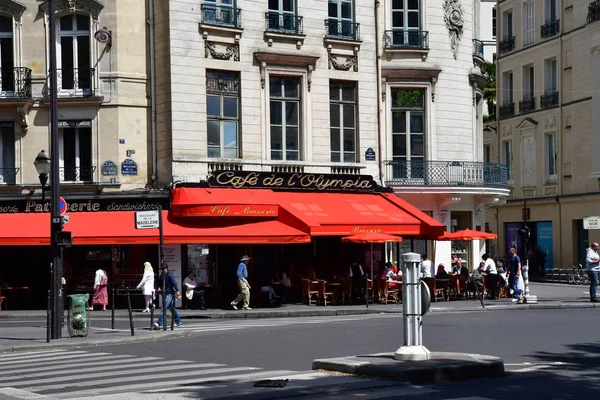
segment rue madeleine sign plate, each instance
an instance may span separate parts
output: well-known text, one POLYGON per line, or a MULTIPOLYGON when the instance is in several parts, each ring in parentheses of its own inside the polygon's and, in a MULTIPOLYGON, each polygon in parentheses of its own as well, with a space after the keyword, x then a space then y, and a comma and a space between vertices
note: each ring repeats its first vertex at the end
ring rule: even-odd
POLYGON ((153 210, 151 211, 139 211, 135 213, 136 229, 144 229, 159 228, 160 224, 159 219, 159 210, 153 210))
POLYGON ((283 173, 261 172, 239 171, 215 171, 208 179, 209 186, 214 187, 221 187, 255 189, 290 190, 319 191, 328 192, 373 192, 377 189, 377 185, 372 176, 366 175, 352 175, 330 174, 308 173, 283 173))

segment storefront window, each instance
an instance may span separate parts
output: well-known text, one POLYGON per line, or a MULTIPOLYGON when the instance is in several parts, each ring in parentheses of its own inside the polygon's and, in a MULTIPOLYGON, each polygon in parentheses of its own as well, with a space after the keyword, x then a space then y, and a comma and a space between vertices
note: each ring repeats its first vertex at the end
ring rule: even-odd
POLYGON ((196 280, 200 283, 208 284, 210 279, 209 272, 209 245, 188 245, 187 248, 188 272, 193 271, 196 276, 196 280))

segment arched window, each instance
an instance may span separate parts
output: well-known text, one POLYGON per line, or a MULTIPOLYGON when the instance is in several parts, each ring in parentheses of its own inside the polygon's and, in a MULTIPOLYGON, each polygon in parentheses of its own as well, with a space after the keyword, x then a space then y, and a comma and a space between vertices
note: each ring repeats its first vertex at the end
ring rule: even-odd
POLYGON ((9 92, 14 92, 14 56, 13 33, 13 21, 12 17, 4 16, 0 15, 0 93, 5 95, 9 92))
POLYGON ((80 14, 70 14, 60 17, 57 26, 57 61, 59 90, 59 94, 80 95, 87 95, 91 94, 91 88, 93 72, 91 68, 91 51, 90 18, 88 15, 80 14))

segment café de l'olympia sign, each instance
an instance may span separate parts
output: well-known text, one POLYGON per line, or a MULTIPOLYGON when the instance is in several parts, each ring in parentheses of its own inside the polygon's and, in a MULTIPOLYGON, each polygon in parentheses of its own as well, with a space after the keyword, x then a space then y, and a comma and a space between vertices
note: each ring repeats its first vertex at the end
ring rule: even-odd
POLYGON ((375 192, 378 188, 377 184, 370 175, 352 175, 330 174, 306 173, 285 173, 263 172, 241 171, 214 171, 208 180, 208 186, 213 187, 233 188, 240 189, 298 190, 332 192, 375 192))

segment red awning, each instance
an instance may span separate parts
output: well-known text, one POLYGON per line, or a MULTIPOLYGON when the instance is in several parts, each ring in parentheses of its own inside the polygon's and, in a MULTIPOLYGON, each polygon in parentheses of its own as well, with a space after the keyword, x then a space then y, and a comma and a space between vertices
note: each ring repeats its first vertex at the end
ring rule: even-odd
MULTIPOLYGON (((393 194, 383 193, 364 194, 352 193, 287 192, 257 189, 199 188, 175 188, 173 194, 173 216, 184 216, 189 209, 199 209, 203 206, 211 206, 223 209, 228 207, 237 209, 244 208, 251 210, 255 207, 278 207, 277 218, 284 223, 309 233, 313 236, 344 236, 361 233, 381 233, 406 236, 423 236, 433 238, 443 234, 444 226, 419 210, 393 194)), ((218 218, 222 216, 218 214, 211 214, 218 218)), ((229 222, 234 227, 235 221, 229 222)))
MULTIPOLYGON (((248 244, 289 243, 303 243, 310 242, 310 235, 276 220, 252 222, 248 221, 233 226, 225 221, 204 221, 200 224, 190 224, 186 220, 176 221, 168 215, 168 211, 163 211, 164 244, 210 244, 229 243, 248 244)), ((123 212, 82 212, 69 214, 70 223, 66 224, 64 230, 71 231, 74 245, 86 244, 93 245, 118 244, 159 244, 159 229, 135 229, 135 212, 123 212)), ((50 218, 49 213, 21 214, 0 214, 0 225, 6 228, 0 231, 0 245, 50 245, 49 234, 50 218)))

